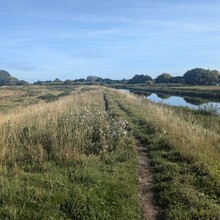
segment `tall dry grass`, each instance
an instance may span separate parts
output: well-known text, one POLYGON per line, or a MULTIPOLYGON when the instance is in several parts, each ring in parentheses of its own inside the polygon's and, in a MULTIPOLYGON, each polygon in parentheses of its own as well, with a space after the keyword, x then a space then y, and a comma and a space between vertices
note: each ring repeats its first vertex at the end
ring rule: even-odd
POLYGON ((98 93, 94 91, 84 95, 80 94, 76 94, 53 103, 35 105, 23 109, 16 113, 5 115, 0 121, 0 161, 4 164, 19 164, 25 161, 32 163, 36 163, 41 164, 46 161, 51 160, 61 163, 65 163, 76 160, 83 154, 102 154, 106 151, 110 151, 115 150, 116 146, 125 135, 124 129, 126 125, 122 120, 115 120, 109 117, 104 108, 102 93, 98 93))
POLYGON ((88 89, 51 103, 46 103, 29 106, 13 112, 1 115, 0 123, 0 219, 117 219, 139 219, 141 215, 138 200, 138 194, 136 172, 136 158, 133 139, 126 132, 126 122, 120 118, 112 118, 105 109, 102 89, 94 90, 88 89))
MULTIPOLYGON (((220 127, 219 123, 214 123, 214 126, 208 126, 208 128, 204 128, 204 121, 200 123, 197 119, 193 114, 188 114, 183 117, 180 113, 178 114, 174 109, 165 106, 152 103, 146 100, 142 97, 138 97, 132 94, 122 94, 118 95, 120 102, 125 103, 129 109, 138 114, 149 124, 153 127, 160 137, 166 144, 177 150, 185 157, 189 158, 201 165, 206 169, 220 182, 220 165, 219 161, 220 155, 220 127)), ((212 118, 206 117, 207 123, 209 123, 209 120, 215 120, 212 118)))

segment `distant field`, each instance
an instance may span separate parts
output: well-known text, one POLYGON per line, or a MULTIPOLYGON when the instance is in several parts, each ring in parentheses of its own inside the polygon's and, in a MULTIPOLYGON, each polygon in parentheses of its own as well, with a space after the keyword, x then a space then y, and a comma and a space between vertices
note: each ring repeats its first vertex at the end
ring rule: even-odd
POLYGON ((176 219, 180 220, 193 219, 219 219, 220 213, 220 152, 219 148, 220 138, 220 120, 219 116, 178 108, 174 108, 158 104, 154 104, 139 96, 109 88, 94 86, 69 87, 61 86, 29 86, 23 87, 1 88, 0 104, 7 106, 2 111, 0 121, 0 219, 143 219, 143 211, 140 203, 139 184, 137 169, 138 160, 135 143, 140 142, 147 150, 147 154, 153 177, 153 184, 154 202, 158 208, 158 219, 176 219))
POLYGON ((216 92, 220 92, 220 86, 181 86, 175 87, 171 86, 170 88, 172 89, 183 90, 202 91, 216 92))
POLYGON ((0 87, 0 112, 6 112, 9 110, 15 110, 20 107, 26 106, 39 103, 48 102, 52 101, 57 100, 62 97, 68 95, 72 92, 78 89, 75 85, 74 87, 68 86, 60 86, 62 87, 56 86, 38 86, 30 85, 28 86, 19 86, 7 87, 9 86, 0 87))
POLYGON ((5 89, 1 89, 0 92, 0 98, 5 97, 6 98, 7 97, 20 96, 26 94, 26 92, 24 91, 15 90, 5 89))

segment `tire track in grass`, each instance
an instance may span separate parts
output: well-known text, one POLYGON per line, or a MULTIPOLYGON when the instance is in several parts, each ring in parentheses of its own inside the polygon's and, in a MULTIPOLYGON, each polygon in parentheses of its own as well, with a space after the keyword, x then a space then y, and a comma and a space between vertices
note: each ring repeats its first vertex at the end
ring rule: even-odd
MULTIPOLYGON (((137 162, 137 168, 139 183, 139 192, 140 202, 142 207, 143 213, 143 218, 147 220, 155 220, 157 217, 158 213, 158 209, 155 204, 154 198, 153 187, 153 179, 152 174, 148 160, 147 151, 146 147, 141 141, 141 140, 136 137, 136 147, 138 159, 137 162)), ((105 108, 109 113, 109 104, 108 99, 106 94, 104 94, 104 97, 105 108)), ((120 103, 115 102, 121 111, 125 113, 130 118, 129 114, 120 104, 120 103)))
POLYGON ((146 147, 142 144, 140 140, 137 139, 136 142, 138 157, 138 174, 139 180, 140 198, 143 210, 144 214, 143 212, 144 219, 148 220, 152 220, 156 219, 157 213, 158 212, 157 208, 154 203, 153 194, 153 179, 151 170, 149 165, 146 147))
POLYGON ((106 113, 107 112, 109 112, 109 105, 106 94, 104 92, 103 96, 105 108, 106 113))

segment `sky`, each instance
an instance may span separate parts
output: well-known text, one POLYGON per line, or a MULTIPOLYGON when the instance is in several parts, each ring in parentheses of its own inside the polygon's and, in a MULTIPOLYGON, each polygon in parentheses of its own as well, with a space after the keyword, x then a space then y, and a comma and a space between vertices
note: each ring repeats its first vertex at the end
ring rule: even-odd
POLYGON ((32 82, 39 80, 53 80, 57 78, 63 80, 85 78, 89 75, 94 75, 104 78, 121 79, 130 79, 136 74, 149 75, 154 78, 165 72, 175 76, 183 75, 186 71, 197 67, 220 70, 220 0, 214 0, 117 0, 0 0, 0 68, 9 72, 15 77, 32 82))

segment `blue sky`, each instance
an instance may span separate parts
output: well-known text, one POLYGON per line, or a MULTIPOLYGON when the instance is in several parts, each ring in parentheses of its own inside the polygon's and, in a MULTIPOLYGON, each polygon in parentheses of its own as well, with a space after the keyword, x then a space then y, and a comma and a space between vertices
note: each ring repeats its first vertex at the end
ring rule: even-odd
POLYGON ((108 77, 114 79, 130 78, 137 74, 148 74, 154 78, 162 73, 167 72, 174 76, 184 74, 187 70, 198 67, 220 70, 220 0, 214 0, 156 0, 152 1, 144 0, 45 0, 0 0, 0 26, 1 30, 0 39, 0 68, 8 71, 14 76, 32 82, 38 80, 45 80, 59 78, 63 80, 68 79, 85 78, 89 75, 97 75, 104 78, 108 77))

